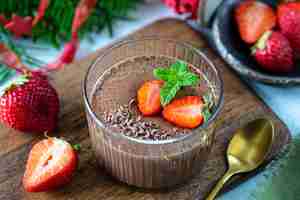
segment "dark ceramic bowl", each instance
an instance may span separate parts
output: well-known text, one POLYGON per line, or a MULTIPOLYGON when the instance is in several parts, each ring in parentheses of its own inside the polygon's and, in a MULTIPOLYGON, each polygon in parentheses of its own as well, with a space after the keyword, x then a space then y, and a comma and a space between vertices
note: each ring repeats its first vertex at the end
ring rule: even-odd
MULTIPOLYGON (((292 72, 288 73, 283 73, 277 74, 268 72, 264 70, 258 65, 250 54, 250 49, 240 38, 234 18, 234 13, 233 11, 237 4, 243 1, 241 0, 224 0, 222 4, 219 7, 215 14, 215 16, 212 21, 212 25, 211 30, 206 29, 201 26, 200 31, 206 35, 210 41, 213 46, 227 63, 237 72, 247 78, 253 80, 257 80, 265 83, 274 84, 300 84, 300 66, 297 62, 297 69, 292 72)), ((275 8, 274 1, 268 0, 263 1, 275 8)))

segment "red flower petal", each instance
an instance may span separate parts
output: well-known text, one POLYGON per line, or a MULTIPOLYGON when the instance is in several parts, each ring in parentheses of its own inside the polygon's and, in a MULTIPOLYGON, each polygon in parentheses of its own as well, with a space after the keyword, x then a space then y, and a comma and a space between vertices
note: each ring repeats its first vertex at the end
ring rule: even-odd
POLYGON ((47 68, 43 68, 40 70, 45 72, 56 70, 63 67, 64 65, 72 62, 76 54, 79 44, 79 42, 77 36, 77 32, 90 15, 94 7, 96 6, 97 0, 81 0, 77 6, 75 12, 72 25, 72 37, 71 41, 65 44, 64 49, 62 53, 57 60, 52 63, 50 63, 45 67, 47 68))
MULTIPOLYGON (((77 37, 73 37, 71 41, 65 44, 64 49, 62 53, 56 61, 52 63, 50 63, 46 66, 46 70, 44 70, 45 71, 51 71, 56 70, 63 67, 64 65, 72 62, 76 54, 79 43, 77 37)), ((43 72, 43 68, 42 70, 43 72)))
POLYGON ((71 38, 73 39, 69 42, 65 44, 63 52, 59 59, 64 63, 71 63, 73 60, 75 56, 78 46, 78 39, 76 38, 71 38))
POLYGON ((77 35, 77 32, 82 25, 87 19, 95 6, 96 6, 97 0, 81 0, 77 6, 75 12, 74 19, 73 17, 72 31, 72 35, 77 35))
POLYGON ((0 24, 4 25, 5 26, 9 21, 4 15, 0 15, 0 24))
POLYGON ((15 36, 18 37, 25 35, 31 35, 32 27, 32 17, 30 16, 24 17, 24 18, 14 14, 12 18, 5 26, 5 28, 13 33, 14 33, 15 36))
POLYGON ((33 27, 34 26, 44 17, 46 10, 48 7, 50 2, 48 1, 50 0, 40 0, 40 1, 37 14, 34 19, 32 23, 33 27))
POLYGON ((17 55, 12 51, 6 47, 3 43, 0 43, 0 61, 7 65, 8 66, 17 70, 20 71, 26 67, 21 63, 21 61, 17 55))
POLYGON ((191 18, 194 19, 198 18, 197 17, 198 12, 199 0, 180 0, 179 7, 179 12, 182 13, 190 13, 192 14, 191 18))
POLYGON ((175 12, 180 14, 179 7, 179 0, 163 0, 163 1, 168 7, 172 8, 175 12))

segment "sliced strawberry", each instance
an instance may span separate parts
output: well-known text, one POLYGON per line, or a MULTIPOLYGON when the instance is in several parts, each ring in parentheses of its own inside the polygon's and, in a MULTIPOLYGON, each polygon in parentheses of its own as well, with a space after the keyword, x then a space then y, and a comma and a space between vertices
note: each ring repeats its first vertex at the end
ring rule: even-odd
POLYGON ((185 128, 194 128, 200 125, 204 122, 204 117, 202 113, 204 105, 204 103, 201 97, 195 96, 187 96, 182 98, 173 100, 173 101, 164 108, 163 113, 163 117, 168 121, 180 127, 185 128))
POLYGON ((29 155, 23 180, 24 189, 28 192, 38 192, 47 191, 56 188, 65 184, 69 182, 76 168, 77 164, 77 156, 75 152, 70 144, 60 139, 54 138, 48 138, 50 139, 45 139, 34 145, 29 155))
POLYGON ((274 11, 271 7, 266 4, 259 1, 253 0, 247 0, 245 1, 244 1, 236 7, 235 12, 235 19, 237 23, 241 38, 247 43, 254 43, 261 37, 263 33, 272 29, 276 24, 276 15, 274 11))
POLYGON ((161 108, 160 97, 160 89, 163 85, 164 82, 160 80, 151 80, 153 81, 148 81, 146 82, 139 88, 137 96, 138 106, 139 110, 141 111, 143 115, 148 116, 156 114, 160 112, 162 107, 161 108))

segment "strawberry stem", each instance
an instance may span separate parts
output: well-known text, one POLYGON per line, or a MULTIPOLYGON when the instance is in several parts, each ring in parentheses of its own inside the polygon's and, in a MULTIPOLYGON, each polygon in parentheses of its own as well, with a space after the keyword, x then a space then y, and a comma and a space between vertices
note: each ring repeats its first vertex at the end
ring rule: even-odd
POLYGON ((267 40, 268 40, 272 33, 272 31, 269 31, 265 32, 255 44, 251 49, 252 54, 254 54, 255 53, 257 49, 262 50, 266 47, 267 40))
POLYGON ((75 151, 80 151, 81 149, 81 145, 79 144, 76 144, 72 145, 72 146, 75 151))

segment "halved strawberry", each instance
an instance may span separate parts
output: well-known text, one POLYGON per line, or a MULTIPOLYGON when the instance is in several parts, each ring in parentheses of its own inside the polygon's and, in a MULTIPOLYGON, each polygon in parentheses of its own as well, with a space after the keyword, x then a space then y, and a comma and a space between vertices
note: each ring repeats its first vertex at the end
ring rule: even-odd
POLYGON ((47 191, 58 187, 63 185, 67 183, 71 180, 72 175, 76 168, 77 164, 77 156, 75 151, 70 144, 63 140, 55 138, 49 138, 41 141, 34 145, 30 152, 26 167, 26 170, 23 179, 23 183, 24 187, 27 192, 38 192, 47 191))
POLYGON ((148 81, 143 84, 139 89, 137 95, 138 107, 140 111, 143 115, 148 116, 150 116, 156 114, 160 112, 162 107, 161 105, 160 98, 160 89, 163 85, 164 82, 160 80, 151 80, 153 81, 148 81))
POLYGON ((261 37, 263 33, 272 29, 276 24, 276 15, 274 11, 271 7, 264 3, 259 1, 253 0, 248 0, 244 1, 236 7, 235 12, 235 17, 242 40, 249 44, 254 43, 261 37))
POLYGON ((194 128, 200 125, 204 122, 204 117, 202 112, 204 107, 204 103, 201 97, 195 96, 187 96, 182 98, 173 100, 173 101, 164 108, 163 113, 163 117, 168 121, 180 127, 185 128, 194 128))

